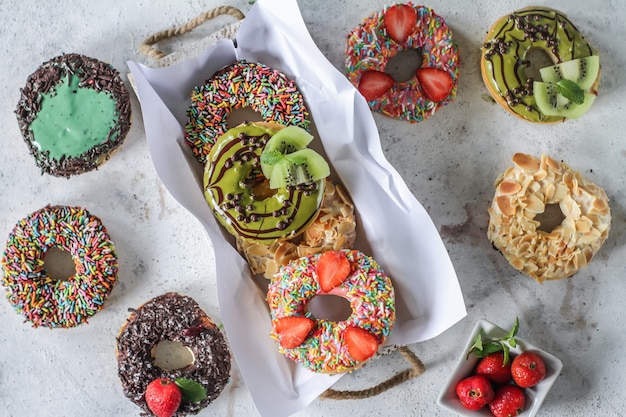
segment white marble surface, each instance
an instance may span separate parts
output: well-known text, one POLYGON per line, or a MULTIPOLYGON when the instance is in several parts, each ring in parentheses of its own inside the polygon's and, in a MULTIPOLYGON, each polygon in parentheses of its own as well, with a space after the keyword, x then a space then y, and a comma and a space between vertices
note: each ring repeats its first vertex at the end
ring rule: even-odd
MULTIPOLYGON (((623 323, 625 287, 622 282, 626 261, 624 208, 626 201, 624 180, 626 87, 623 72, 626 62, 625 2, 619 0, 600 2, 589 8, 589 2, 550 1, 551 6, 565 11, 602 55, 602 79, 599 99, 583 118, 554 126, 536 126, 517 119, 482 98, 486 90, 479 75, 479 47, 488 28, 499 16, 530 4, 522 1, 447 2, 434 0, 427 4, 447 19, 461 48, 461 74, 458 98, 424 123, 412 125, 375 115, 384 152, 433 219, 449 251, 464 293, 469 316, 440 336, 409 347, 424 361, 427 369, 423 375, 372 399, 353 401, 317 400, 297 414, 303 416, 353 415, 449 416, 435 401, 476 320, 483 317, 506 328, 519 315, 522 337, 560 357, 565 367, 538 415, 553 416, 621 416, 626 405, 622 348, 626 343, 623 323), (545 152, 568 163, 605 189, 611 200, 613 223, 610 237, 590 266, 569 279, 540 285, 514 271, 486 240, 487 208, 492 197, 492 183, 516 151, 538 154, 545 152)), ((0 236, 4 239, 19 219, 48 204, 82 205, 103 219, 118 248, 121 276, 104 309, 87 324, 68 330, 33 329, 14 313, 9 303, 0 299, 0 396, 5 416, 137 416, 140 410, 124 397, 117 375, 114 338, 128 314, 126 310, 168 290, 192 294, 209 315, 219 320, 211 246, 195 219, 169 195, 154 172, 146 144, 139 105, 133 96, 134 124, 120 152, 98 170, 66 180, 40 174, 21 137, 13 112, 27 76, 45 61, 61 53, 78 52, 110 62, 125 74, 127 60, 145 60, 137 53, 140 42, 151 33, 181 23, 223 2, 158 0, 141 2, 113 1, 96 3, 73 0, 54 5, 32 0, 6 0, 0 3, 1 67, 4 81, 0 85, 0 120, 4 130, 0 164, 0 236)), ((371 0, 325 2, 298 0, 302 14, 314 40, 333 65, 342 69, 345 34, 384 3, 371 0)), ((222 395, 200 415, 249 416, 257 412, 234 362, 232 379, 222 395)), ((341 380, 338 388, 365 388, 405 366, 396 352, 341 380)), ((221 17, 182 39, 163 44, 168 52, 211 33, 231 20, 221 17)), ((251 6, 246 0, 227 1, 245 12, 251 6)))

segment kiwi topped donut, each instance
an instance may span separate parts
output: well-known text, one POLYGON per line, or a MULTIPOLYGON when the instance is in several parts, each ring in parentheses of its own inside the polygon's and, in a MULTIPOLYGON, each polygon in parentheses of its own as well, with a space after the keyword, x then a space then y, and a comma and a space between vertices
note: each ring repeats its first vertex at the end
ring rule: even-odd
POLYGON ((298 235, 317 217, 324 193, 325 178, 331 172, 327 163, 319 154, 305 147, 313 137, 304 130, 294 126, 287 127, 274 123, 245 123, 228 131, 218 139, 209 154, 204 174, 205 197, 216 218, 229 233, 244 240, 269 244, 278 239, 292 238, 298 235), (271 156, 269 163, 264 162, 267 155, 271 156))
POLYGON ((267 294, 273 328, 271 334, 278 342, 281 353, 314 372, 334 374, 352 371, 359 368, 373 356, 392 330, 395 320, 395 300, 393 286, 390 279, 375 260, 359 251, 346 249, 338 251, 328 251, 296 259, 280 269, 271 280, 267 294), (331 294, 346 298, 353 310, 347 319, 336 322, 325 319, 316 319, 307 308, 307 303, 317 296, 331 294))
POLYGON ((239 61, 220 70, 202 85, 194 88, 191 98, 191 105, 187 111, 188 123, 185 128, 185 140, 191 148, 197 159, 204 164, 207 156, 215 140, 228 130, 227 123, 232 110, 248 107, 260 114, 265 122, 276 122, 286 126, 293 125, 306 128, 310 122, 304 100, 294 81, 279 71, 258 63, 239 61))
POLYGON ((459 72, 459 56, 458 45, 454 42, 451 31, 443 18, 427 7, 414 5, 410 2, 404 4, 398 4, 374 13, 348 35, 346 49, 346 73, 348 78, 367 100, 371 110, 375 111, 396 119, 418 122, 427 118, 444 105, 448 104, 456 95, 459 72), (385 72, 391 59, 406 50, 415 50, 421 57, 421 66, 412 77, 405 81, 397 81, 385 72))
POLYGON ((562 13, 548 7, 527 7, 500 18, 490 29, 482 47, 481 71, 484 82, 494 99, 510 113, 529 122, 540 123, 553 123, 580 116, 590 107, 596 97, 600 71, 599 54, 586 40, 573 23, 562 13), (525 73, 532 63, 529 59, 529 52, 537 49, 543 51, 555 65, 540 69, 541 80, 536 80, 525 73), (574 85, 561 79, 571 81, 574 85))
POLYGON ((323 201, 318 216, 303 232, 301 241, 283 239, 277 240, 268 245, 266 244, 248 241, 240 238, 236 240, 237 249, 247 260, 253 275, 262 274, 266 279, 270 279, 278 270, 282 266, 297 258, 308 255, 328 250, 337 250, 347 248, 352 248, 356 237, 356 224, 354 206, 341 185, 335 183, 331 180, 327 180, 325 184, 323 201))
POLYGON ((121 145, 130 128, 131 122, 130 96, 118 72, 110 65, 96 59, 77 54, 66 54, 47 61, 28 77, 26 86, 21 90, 21 96, 16 111, 20 130, 37 164, 43 172, 56 176, 67 177, 95 169, 110 157, 111 153, 121 145))
POLYGON ((107 298, 117 280, 118 262, 113 243, 100 219, 92 215, 84 208, 63 206, 48 206, 34 212, 18 222, 9 236, 2 259, 3 278, 2 283, 6 290, 7 297, 17 312, 21 314, 36 327, 65 328, 74 327, 82 323, 102 309, 107 298), (75 274, 66 280, 50 277, 44 263, 45 255, 50 248, 57 248, 70 254, 75 264, 75 274))
POLYGON ((175 415, 180 416, 197 413, 206 407, 219 396, 228 382, 231 367, 230 354, 224 337, 218 328, 194 300, 190 297, 172 292, 151 299, 137 309, 129 309, 132 313, 120 330, 117 340, 117 349, 118 375, 121 381, 125 395, 147 413, 151 413, 145 397, 146 388, 152 381, 163 378, 173 381, 179 378, 190 380, 202 386, 206 394, 204 398, 197 402, 182 401, 175 415), (161 342, 167 340, 179 343, 190 350, 193 355, 193 362, 183 368, 171 370, 163 369, 155 364, 154 349, 161 342))
POLYGON ((539 159, 530 155, 518 153, 512 157, 514 165, 499 176, 495 184, 496 191, 489 213, 488 237, 514 268, 527 274, 539 282, 569 277, 588 264, 607 238, 610 229, 611 217, 608 199, 603 189, 584 178, 566 164, 544 155, 539 159), (544 230, 540 215, 548 212, 551 205, 560 209, 560 222, 551 230, 544 230))

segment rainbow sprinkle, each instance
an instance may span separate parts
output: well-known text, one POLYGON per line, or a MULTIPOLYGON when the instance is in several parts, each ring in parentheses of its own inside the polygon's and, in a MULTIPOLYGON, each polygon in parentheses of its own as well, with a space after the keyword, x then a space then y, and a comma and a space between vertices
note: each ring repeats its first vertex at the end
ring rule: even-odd
MULTIPOLYGON (((339 373, 352 371, 363 365, 351 358, 342 337, 343 331, 350 326, 360 327, 375 335, 382 344, 391 331, 395 322, 395 302, 394 291, 391 281, 375 260, 359 251, 346 249, 345 252, 352 266, 353 272, 340 286, 333 290, 333 294, 343 296, 350 302, 352 313, 346 320, 335 322, 324 319, 317 319, 305 309, 307 302, 322 292, 317 281, 317 263, 321 254, 312 255, 295 260, 280 269, 270 282, 267 295, 272 320, 292 316, 306 316, 316 321, 316 331, 297 348, 285 349, 279 345, 280 352, 312 371, 326 373, 339 373)), ((277 340, 277 335, 272 331, 272 337, 277 340)))
POLYGON ((118 263, 113 244, 100 220, 82 208, 61 206, 48 206, 19 221, 9 236, 2 259, 3 276, 2 283, 6 290, 6 296, 17 312, 21 314, 36 327, 65 328, 74 327, 84 322, 101 309, 117 279, 118 263), (59 280, 49 277, 44 266, 44 259, 47 249, 54 247, 71 253, 76 269, 76 274, 67 280, 59 280))
POLYGON ((417 22, 405 45, 398 44, 387 35, 383 20, 386 8, 371 15, 348 35, 346 49, 346 76, 357 87, 362 74, 367 71, 372 70, 384 72, 390 59, 403 50, 416 49, 421 52, 422 60, 421 67, 435 67, 447 71, 453 80, 453 88, 449 97, 441 102, 433 102, 424 96, 416 76, 404 82, 397 82, 381 97, 368 103, 372 111, 379 112, 390 117, 415 123, 426 119, 442 106, 448 104, 456 95, 459 72, 459 58, 458 45, 454 42, 451 31, 443 18, 434 13, 433 9, 423 6, 415 6, 410 2, 406 3, 417 11, 417 22))
POLYGON ((310 123, 302 94, 298 90, 294 81, 288 79, 285 74, 261 64, 241 61, 222 69, 203 85, 194 88, 191 98, 191 107, 187 110, 188 122, 185 128, 185 140, 191 147, 194 154, 203 165, 215 140, 227 131, 227 120, 232 110, 248 107, 259 113, 265 122, 273 121, 285 125, 294 125, 304 128, 310 123))

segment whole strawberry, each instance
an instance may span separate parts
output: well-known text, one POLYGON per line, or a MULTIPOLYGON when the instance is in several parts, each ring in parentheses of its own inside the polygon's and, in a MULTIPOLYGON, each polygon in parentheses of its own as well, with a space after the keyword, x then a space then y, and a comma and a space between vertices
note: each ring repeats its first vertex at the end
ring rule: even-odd
POLYGON ((495 396, 492 402, 489 403, 489 408, 492 414, 496 417, 514 417, 519 415, 524 410, 525 404, 525 396, 522 389, 514 385, 504 385, 495 390, 495 396))
POLYGON ((479 410, 492 401, 494 397, 494 392, 490 381, 485 377, 481 375, 473 375, 460 381, 456 386, 456 393, 463 406, 471 410, 479 410))
POLYGON ((176 382, 163 378, 159 378, 151 382, 146 389, 145 399, 149 409, 158 417, 171 417, 175 414, 179 407, 182 399, 182 394, 180 388, 174 383, 176 382))
POLYGON ((505 359, 504 353, 501 351, 499 352, 492 353, 480 360, 475 369, 474 374, 478 375, 482 375, 488 378, 492 382, 500 385, 505 384, 511 380, 511 363, 505 359))
POLYGON ((511 371, 514 382, 521 388, 528 388, 534 386, 542 380, 543 380, 546 374, 545 364, 542 358, 534 352, 526 351, 515 357, 511 365, 511 371))

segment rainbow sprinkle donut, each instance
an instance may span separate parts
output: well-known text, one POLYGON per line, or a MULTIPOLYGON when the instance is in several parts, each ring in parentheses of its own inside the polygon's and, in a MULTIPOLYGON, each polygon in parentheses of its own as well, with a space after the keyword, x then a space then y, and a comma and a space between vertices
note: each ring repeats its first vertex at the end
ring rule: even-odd
POLYGON ((118 263, 114 249, 114 245, 100 219, 92 215, 82 208, 62 206, 48 206, 31 214, 18 222, 9 236, 2 259, 3 276, 2 283, 6 290, 7 297, 17 312, 21 314, 36 327, 65 328, 74 327, 84 322, 101 309, 117 279, 118 263), (75 275, 66 280, 59 280, 49 277, 44 265, 45 253, 53 247, 69 252, 74 260, 76 270, 75 275))
POLYGON ((215 140, 228 130, 227 121, 233 109, 250 108, 259 113, 264 121, 269 122, 273 121, 285 125, 294 125, 304 128, 310 123, 302 94, 297 88, 295 82, 279 71, 258 63, 239 61, 218 72, 203 85, 194 88, 191 98, 191 107, 187 110, 188 122, 185 128, 185 140, 191 147, 194 154, 203 165, 215 140))
POLYGON ((352 371, 362 366, 373 354, 389 335, 395 322, 395 303, 394 290, 390 279, 375 260, 359 251, 346 249, 315 254, 297 259, 282 267, 271 279, 267 295, 273 326, 272 337, 280 341, 280 323, 284 320, 309 320, 314 324, 300 345, 290 348, 279 343, 279 352, 314 372, 334 374, 352 371), (317 296, 327 294, 341 296, 348 300, 353 311, 347 319, 336 322, 325 319, 316 319, 307 309, 307 303, 317 296), (333 257, 346 257, 349 263, 349 274, 342 282, 330 290, 324 290, 324 284, 321 279, 320 258, 329 254, 333 257), (362 346, 351 346, 352 340, 358 343, 369 338, 375 340, 374 351, 363 357, 356 356, 353 352, 359 353, 364 350, 362 346), (365 337, 350 337, 349 333, 360 335, 365 334, 365 337))
POLYGON ((456 95, 459 72, 459 56, 458 45, 454 42, 451 31, 443 18, 434 13, 432 9, 422 6, 415 6, 409 2, 391 6, 373 14, 366 19, 348 35, 346 49, 346 75, 365 97, 372 111, 379 112, 390 117, 415 123, 426 119, 442 106, 448 104, 456 95), (421 55, 421 66, 412 77, 405 81, 397 81, 385 72, 389 61, 399 53, 406 50, 415 50, 421 55))

